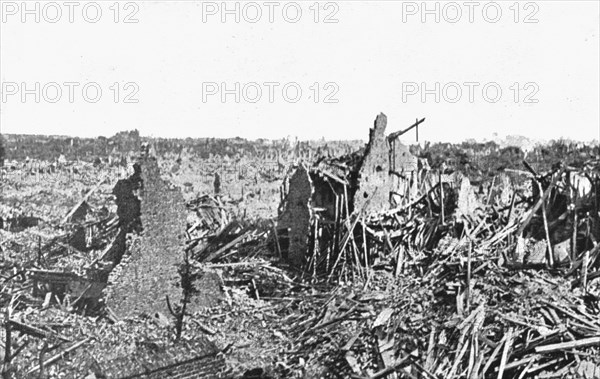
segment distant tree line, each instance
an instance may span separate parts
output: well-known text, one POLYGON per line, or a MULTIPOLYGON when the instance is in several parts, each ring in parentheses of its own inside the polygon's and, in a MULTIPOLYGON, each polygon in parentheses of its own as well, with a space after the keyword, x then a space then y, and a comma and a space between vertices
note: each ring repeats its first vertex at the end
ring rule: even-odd
MULTIPOLYGON (((19 135, 0 135, 0 162, 4 159, 22 160, 26 157, 53 161, 63 154, 68 161, 78 159, 93 162, 110 155, 122 156, 139 151, 142 140, 151 144, 156 154, 163 157, 168 154, 180 155, 185 152, 201 159, 207 159, 212 156, 233 159, 244 157, 261 157, 267 153, 280 152, 284 159, 288 153, 311 150, 313 159, 321 155, 337 156, 357 150, 365 143, 360 141, 293 141, 289 139, 269 140, 249 140, 237 137, 228 139, 208 138, 193 138, 177 139, 140 137, 138 130, 121 132, 111 137, 86 138, 55 136, 19 135)), ((556 140, 544 145, 540 145, 525 153, 521 148, 512 146, 502 147, 494 141, 485 142, 467 141, 458 144, 446 143, 428 143, 410 146, 411 152, 417 157, 426 158, 432 168, 445 167, 450 170, 459 170, 474 178, 483 178, 493 176, 506 169, 524 169, 522 161, 527 160, 536 170, 543 171, 550 169, 555 163, 562 162, 574 166, 580 166, 587 160, 600 156, 598 145, 586 145, 563 140, 556 140)))
POLYGON ((600 157, 600 149, 598 145, 583 144, 562 140, 554 140, 547 144, 536 146, 526 153, 520 148, 515 146, 501 147, 493 141, 483 143, 471 142, 465 142, 458 144, 443 143, 427 144, 423 146, 411 146, 411 152, 418 157, 427 159, 431 167, 436 169, 444 167, 451 171, 458 170, 466 174, 470 177, 482 179, 496 175, 506 169, 525 170, 523 162, 525 160, 535 169, 539 172, 547 171, 557 164, 562 163, 579 168, 588 160, 600 157))
POLYGON ((363 145, 358 141, 292 141, 288 139, 268 140, 264 139, 250 140, 237 137, 225 139, 213 138, 184 138, 186 139, 140 137, 138 130, 119 132, 111 137, 84 138, 59 136, 25 135, 7 135, 6 148, 6 159, 22 160, 28 157, 33 159, 54 160, 63 155, 69 160, 81 160, 93 162, 99 157, 107 157, 111 155, 123 155, 139 151, 141 141, 147 142, 153 147, 155 154, 163 157, 168 154, 179 155, 185 152, 201 159, 207 159, 213 156, 223 158, 235 159, 243 157, 263 157, 267 152, 272 156, 276 152, 281 153, 283 157, 295 151, 314 151, 313 155, 345 153, 355 150, 358 145, 363 145))
POLYGON ((1 134, 0 137, 0 167, 3 167, 6 154, 6 152, 4 138, 1 134))
POLYGON ((126 131, 109 138, 104 137, 90 138, 69 137, 61 136, 19 135, 5 135, 5 155, 6 159, 22 160, 26 158, 45 160, 55 160, 63 155, 70 160, 74 160, 79 159, 92 162, 98 157, 106 157, 111 154, 119 154, 123 155, 133 151, 139 151, 140 145, 140 137, 138 130, 126 131))

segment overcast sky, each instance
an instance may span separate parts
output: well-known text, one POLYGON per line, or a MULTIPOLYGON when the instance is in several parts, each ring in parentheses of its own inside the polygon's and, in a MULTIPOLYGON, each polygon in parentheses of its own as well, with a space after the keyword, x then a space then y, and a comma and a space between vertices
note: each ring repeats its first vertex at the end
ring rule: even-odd
POLYGON ((279 138, 292 135, 304 139, 365 139, 377 113, 387 113, 389 132, 409 126, 417 118, 428 118, 420 132, 421 140, 450 141, 516 134, 538 139, 567 138, 588 140, 600 138, 599 29, 600 20, 599 1, 457 2, 356 1, 314 2, 240 2, 162 1, 112 2, 27 2, 27 10, 18 2, 1 0, 2 18, 0 34, 1 132, 90 136, 109 136, 119 131, 137 128, 144 135, 172 137, 214 137, 279 138))

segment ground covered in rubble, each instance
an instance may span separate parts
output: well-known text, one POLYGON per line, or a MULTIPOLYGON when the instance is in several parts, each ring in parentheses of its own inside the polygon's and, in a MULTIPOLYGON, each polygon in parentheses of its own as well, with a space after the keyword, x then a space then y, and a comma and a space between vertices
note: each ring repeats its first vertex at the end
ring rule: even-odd
MULTIPOLYGON (((531 166, 516 174, 499 174, 473 189, 460 178, 434 171, 414 199, 390 210, 370 215, 340 210, 331 249, 312 235, 312 251, 299 268, 285 258, 283 240, 276 228, 277 205, 284 196, 274 182, 243 172, 248 183, 228 189, 226 182, 216 195, 213 176, 193 191, 185 184, 201 173, 184 160, 157 160, 143 167, 144 189, 131 195, 140 200, 142 231, 131 228, 123 239, 123 257, 113 258, 123 231, 114 189, 119 181, 133 176, 131 167, 69 162, 43 172, 46 182, 24 168, 13 169, 2 183, 3 219, 22 220, 1 227, 0 354, 3 378, 127 378, 131 377, 334 378, 600 378, 600 217, 598 205, 600 162, 595 159, 577 167, 559 165, 538 174, 531 166), (108 272, 125 300, 104 303, 108 272), (153 285, 162 289, 155 298, 134 295, 153 285), (151 274, 163 264, 170 277, 161 279, 151 274), (162 287, 180 291, 167 304, 162 287), (168 253, 168 260, 142 259, 149 251, 154 257, 168 253), (141 303, 131 311, 125 305, 137 299, 141 303), (100 282, 99 294, 91 294, 100 282), (138 284, 145 287, 126 292, 138 284)), ((281 182, 288 170, 272 171, 281 182)), ((321 219, 310 230, 319 230, 321 219)))

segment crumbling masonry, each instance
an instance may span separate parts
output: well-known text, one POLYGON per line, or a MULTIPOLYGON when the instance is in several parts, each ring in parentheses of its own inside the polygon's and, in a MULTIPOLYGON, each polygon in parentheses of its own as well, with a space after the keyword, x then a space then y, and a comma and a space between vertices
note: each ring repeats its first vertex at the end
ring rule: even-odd
POLYGON ((152 315, 159 311, 164 315, 169 315, 166 299, 168 297, 171 304, 180 304, 183 294, 179 270, 184 263, 183 233, 186 229, 184 200, 178 189, 171 188, 161 177, 155 158, 146 156, 141 159, 133 176, 115 187, 115 191, 119 205, 119 217, 121 221, 121 227, 133 233, 129 249, 119 265, 114 269, 110 276, 106 302, 110 309, 119 317, 129 317, 144 313, 152 315))
MULTIPOLYGON (((382 113, 376 119, 370 131, 369 141, 364 150, 355 152, 349 155, 335 158, 321 159, 308 169, 301 162, 284 185, 278 221, 278 237, 283 257, 287 259, 293 266, 301 267, 308 251, 318 250, 320 242, 336 239, 337 231, 335 225, 339 224, 351 214, 367 214, 388 209, 392 206, 408 201, 416 194, 417 182, 417 158, 410 154, 409 150, 396 139, 411 128, 386 136, 387 117, 382 113)), ((413 126, 417 126, 423 119, 413 126)))

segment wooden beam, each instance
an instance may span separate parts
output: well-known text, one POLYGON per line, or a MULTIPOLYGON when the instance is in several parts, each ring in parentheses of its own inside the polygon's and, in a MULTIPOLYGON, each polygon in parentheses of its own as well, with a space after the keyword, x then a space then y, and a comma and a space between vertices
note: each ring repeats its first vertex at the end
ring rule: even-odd
POLYGON ((31 369, 27 372, 27 375, 29 375, 52 363, 59 360, 64 356, 70 352, 78 348, 92 339, 89 337, 76 343, 70 347, 63 351, 50 358, 39 365, 38 365, 31 369))
MULTIPOLYGON (((403 130, 392 133, 387 137, 389 142, 391 142, 395 140, 402 135, 406 133, 414 128, 416 128, 422 123, 425 121, 425 118, 420 119, 422 120, 417 120, 414 124, 403 130)), ((418 138, 418 133, 417 135, 417 140, 418 138)))
POLYGON ((595 345, 600 346, 600 337, 591 337, 589 338, 553 344, 541 346, 535 348, 536 353, 550 353, 559 351, 563 351, 572 349, 586 347, 595 345))
POLYGON ((69 219, 83 203, 87 201, 92 194, 102 185, 107 178, 107 176, 104 176, 91 190, 87 192, 85 196, 75 205, 65 217, 62 221, 61 224, 65 224, 69 219))

